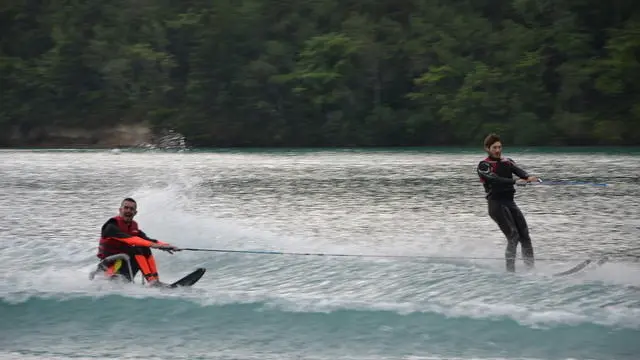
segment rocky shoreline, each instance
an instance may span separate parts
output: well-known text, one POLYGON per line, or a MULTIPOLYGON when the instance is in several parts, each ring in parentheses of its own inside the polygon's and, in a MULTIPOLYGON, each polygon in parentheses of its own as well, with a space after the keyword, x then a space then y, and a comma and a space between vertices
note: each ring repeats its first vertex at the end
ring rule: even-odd
POLYGON ((147 144, 153 143, 155 136, 150 127, 141 124, 121 125, 106 128, 94 129, 69 128, 59 127, 50 127, 33 129, 25 133, 15 128, 11 133, 6 140, 2 142, 2 147, 9 148, 23 147, 34 148, 88 148, 95 149, 122 148, 143 146, 147 144))

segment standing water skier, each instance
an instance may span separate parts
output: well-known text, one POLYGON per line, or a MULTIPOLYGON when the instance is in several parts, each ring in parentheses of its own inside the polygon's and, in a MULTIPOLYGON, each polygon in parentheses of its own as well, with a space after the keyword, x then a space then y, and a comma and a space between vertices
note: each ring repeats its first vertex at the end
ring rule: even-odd
POLYGON ((502 145, 500 137, 495 134, 489 134, 484 141, 484 148, 489 156, 480 162, 477 167, 477 172, 484 187, 488 204, 488 212, 490 216, 497 224, 507 240, 507 245, 505 254, 507 271, 515 273, 515 262, 518 242, 520 243, 523 257, 527 268, 534 268, 534 253, 527 223, 524 216, 514 200, 516 179, 512 178, 514 174, 526 183, 538 181, 538 177, 532 176, 516 165, 512 159, 502 157, 502 145))

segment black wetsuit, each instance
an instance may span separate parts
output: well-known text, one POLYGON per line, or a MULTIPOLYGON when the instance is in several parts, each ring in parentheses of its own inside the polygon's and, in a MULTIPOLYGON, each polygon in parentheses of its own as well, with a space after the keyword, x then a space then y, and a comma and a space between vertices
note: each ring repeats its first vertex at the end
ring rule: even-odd
POLYGON ((516 165, 514 161, 508 158, 497 160, 488 157, 478 163, 477 172, 485 189, 489 215, 497 224, 507 239, 507 246, 505 254, 507 271, 515 272, 515 261, 518 243, 520 243, 525 263, 529 268, 534 266, 534 254, 531 239, 529 235, 528 226, 524 216, 514 201, 515 189, 514 185, 517 181, 513 178, 513 174, 525 180, 529 175, 525 171, 516 165))

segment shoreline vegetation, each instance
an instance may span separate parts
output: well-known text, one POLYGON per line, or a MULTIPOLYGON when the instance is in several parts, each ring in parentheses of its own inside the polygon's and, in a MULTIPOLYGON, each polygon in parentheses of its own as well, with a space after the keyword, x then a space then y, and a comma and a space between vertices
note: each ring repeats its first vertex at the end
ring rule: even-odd
POLYGON ((15 130, 4 145, 0 144, 0 148, 75 148, 98 149, 125 148, 139 147, 156 142, 158 138, 149 127, 138 124, 136 125, 118 125, 111 128, 94 129, 51 127, 45 127, 32 131, 25 135, 21 134, 15 130))
MULTIPOLYGON (((462 145, 455 144, 423 145, 397 145, 393 146, 383 145, 356 146, 344 145, 316 146, 291 146, 287 145, 275 146, 253 146, 249 145, 233 146, 190 146, 183 135, 171 130, 164 130, 160 132, 154 132, 151 127, 140 124, 133 125, 118 125, 114 127, 95 130, 76 128, 56 128, 42 129, 34 133, 28 138, 12 138, 10 142, 5 144, 0 143, 0 150, 63 150, 67 149, 90 150, 159 150, 163 149, 172 150, 216 151, 237 150, 278 151, 282 150, 301 151, 347 150, 360 151, 392 150, 441 151, 468 151, 484 153, 480 144, 462 145)), ((580 153, 584 152, 633 153, 640 153, 640 145, 515 145, 507 144, 512 152, 528 151, 535 152, 573 152, 580 153)))
POLYGON ((49 146, 128 147, 156 141, 169 129, 183 135, 191 148, 252 147, 371 147, 478 146, 489 132, 499 133, 506 146, 640 146, 640 10, 637 0, 598 1, 594 0, 539 1, 535 0, 478 1, 458 0, 268 1, 260 0, 192 2, 178 1, 127 1, 123 0, 74 2, 33 0, 3 2, 0 9, 0 147, 49 146))
MULTIPOLYGON (((220 152, 233 151, 264 151, 268 152, 289 151, 327 151, 340 150, 361 152, 380 151, 456 152, 476 152, 480 154, 485 154, 480 145, 429 145, 407 146, 402 145, 392 146, 345 146, 341 145, 323 146, 189 146, 184 136, 171 130, 154 133, 150 127, 139 125, 119 125, 115 127, 97 130, 53 128, 49 134, 37 133, 41 138, 32 138, 25 141, 18 141, 14 140, 12 145, 6 145, 0 144, 0 150, 32 150, 36 151, 45 150, 107 150, 140 151, 150 150, 209 151, 220 152)), ((585 153, 640 154, 640 146, 636 145, 541 145, 537 146, 509 145, 510 152, 553 153, 557 152, 566 153, 585 153)))

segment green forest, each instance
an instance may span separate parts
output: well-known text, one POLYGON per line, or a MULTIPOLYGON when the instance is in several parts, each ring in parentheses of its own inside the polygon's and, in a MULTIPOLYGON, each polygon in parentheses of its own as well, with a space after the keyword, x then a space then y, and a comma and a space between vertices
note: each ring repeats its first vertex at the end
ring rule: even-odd
POLYGON ((97 129, 122 124, 148 124, 153 130, 172 129, 184 135, 191 146, 405 146, 480 145, 488 132, 498 132, 509 145, 640 145, 640 2, 636 0, 258 0, 3 0, 0 4, 0 122, 0 143, 7 143, 11 132, 25 133, 43 127, 97 129))

